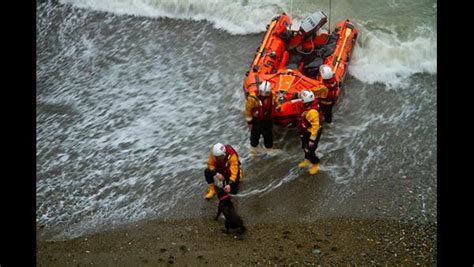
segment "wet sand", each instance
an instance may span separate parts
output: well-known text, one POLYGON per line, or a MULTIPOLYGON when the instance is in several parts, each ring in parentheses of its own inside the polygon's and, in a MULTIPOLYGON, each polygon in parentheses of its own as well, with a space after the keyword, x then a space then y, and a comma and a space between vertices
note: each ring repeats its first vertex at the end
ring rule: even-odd
POLYGON ((130 225, 117 229, 64 241, 53 241, 37 240, 37 266, 83 266, 87 265, 112 266, 135 266, 139 265, 162 266, 217 266, 226 265, 237 266, 260 265, 283 266, 356 264, 361 265, 374 265, 433 266, 437 264, 436 231, 436 224, 408 224, 390 220, 370 220, 343 218, 320 219, 309 222, 293 222, 281 221, 247 224, 247 232, 241 236, 223 233, 224 221, 222 217, 217 222, 211 218, 200 217, 192 219, 156 220, 130 225))

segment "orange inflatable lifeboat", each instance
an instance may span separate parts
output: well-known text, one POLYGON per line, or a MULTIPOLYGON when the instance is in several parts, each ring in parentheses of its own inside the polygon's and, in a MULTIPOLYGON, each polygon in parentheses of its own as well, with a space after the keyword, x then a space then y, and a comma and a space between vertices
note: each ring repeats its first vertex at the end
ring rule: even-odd
MULTIPOLYGON (((337 24, 334 31, 330 34, 318 31, 324 24, 327 18, 323 11, 317 11, 301 23, 299 31, 290 30, 292 22, 288 15, 284 13, 272 20, 257 51, 248 71, 243 86, 246 98, 251 91, 256 93, 259 84, 264 81, 269 81, 272 86, 272 93, 276 103, 272 112, 272 116, 276 124, 287 125, 294 122, 303 109, 302 103, 298 96, 300 91, 304 89, 311 89, 319 86, 322 80, 319 74, 319 67, 323 64, 329 65, 335 74, 335 78, 341 86, 345 76, 348 63, 356 41, 358 30, 351 21, 346 20, 337 24), (305 48, 311 50, 305 52, 305 48)), ((337 95, 341 94, 339 89, 337 95)))

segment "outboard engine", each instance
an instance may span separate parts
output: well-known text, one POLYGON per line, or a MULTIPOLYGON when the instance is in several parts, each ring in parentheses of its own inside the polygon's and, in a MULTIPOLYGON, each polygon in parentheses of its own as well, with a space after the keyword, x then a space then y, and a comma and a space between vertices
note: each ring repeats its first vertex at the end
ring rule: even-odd
POLYGON ((320 29, 327 21, 327 17, 325 13, 322 11, 316 11, 308 17, 301 23, 300 30, 304 35, 305 37, 310 35, 314 33, 320 29))

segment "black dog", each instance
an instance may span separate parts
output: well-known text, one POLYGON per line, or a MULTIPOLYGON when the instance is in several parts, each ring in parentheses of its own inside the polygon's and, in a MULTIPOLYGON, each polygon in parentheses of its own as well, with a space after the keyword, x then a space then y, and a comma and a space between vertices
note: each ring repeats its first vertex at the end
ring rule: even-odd
POLYGON ((218 187, 217 192, 219 200, 218 211, 215 220, 219 220, 218 219, 221 213, 223 213, 225 218, 225 225, 227 235, 230 229, 234 229, 238 228, 239 234, 243 234, 246 230, 243 224, 242 220, 235 210, 229 194, 222 189, 223 188, 218 187))

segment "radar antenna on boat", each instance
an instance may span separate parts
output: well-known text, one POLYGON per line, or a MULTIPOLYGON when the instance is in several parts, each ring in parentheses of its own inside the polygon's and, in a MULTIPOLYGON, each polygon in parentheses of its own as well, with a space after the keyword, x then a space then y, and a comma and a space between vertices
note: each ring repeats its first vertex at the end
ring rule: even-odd
POLYGON ((328 25, 328 34, 329 34, 331 33, 330 28, 331 30, 330 26, 331 16, 331 4, 332 0, 329 0, 329 11, 328 22, 329 20, 328 25))

